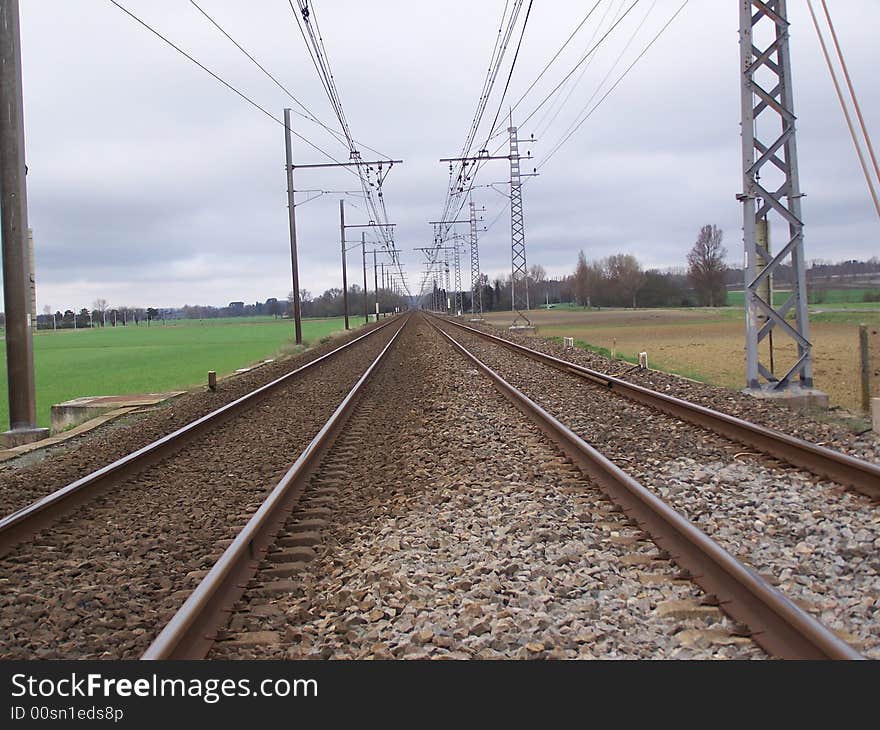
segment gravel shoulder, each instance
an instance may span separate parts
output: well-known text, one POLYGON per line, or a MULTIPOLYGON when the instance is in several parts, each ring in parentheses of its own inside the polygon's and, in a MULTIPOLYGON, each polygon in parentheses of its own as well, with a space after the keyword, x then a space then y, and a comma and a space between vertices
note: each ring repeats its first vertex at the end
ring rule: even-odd
POLYGON ((697 403, 731 415, 793 435, 808 441, 826 446, 874 463, 880 463, 880 435, 870 432, 858 435, 832 414, 798 412, 768 401, 759 400, 729 388, 701 383, 656 370, 633 370, 630 364, 578 348, 568 349, 558 342, 538 336, 523 335, 503 328, 466 322, 468 326, 577 364, 677 397, 697 403))
POLYGON ((790 597, 870 657, 880 658, 880 509, 873 501, 828 481, 769 458, 719 436, 596 387, 579 378, 525 358, 471 334, 445 326, 449 331, 486 363, 699 526, 734 555, 785 591, 790 597))

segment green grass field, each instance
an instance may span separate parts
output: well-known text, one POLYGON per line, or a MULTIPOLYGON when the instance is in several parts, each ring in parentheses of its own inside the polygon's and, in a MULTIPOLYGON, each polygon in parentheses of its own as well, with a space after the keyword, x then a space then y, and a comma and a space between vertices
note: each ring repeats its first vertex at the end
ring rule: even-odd
MULTIPOLYGON (((182 390, 205 382, 207 370, 215 370, 220 376, 275 355, 293 341, 293 321, 268 317, 168 321, 167 325, 112 327, 80 330, 38 331, 34 337, 34 349, 38 418, 39 426, 49 426, 50 405, 83 396, 96 395, 117 395, 182 390)), ((329 334, 344 329, 343 318, 303 320, 303 338, 306 344, 313 344, 329 334)), ((0 341, 0 382, 0 431, 8 428, 8 395, 6 378, 5 341, 0 341)))
MULTIPOLYGON (((863 301, 866 293, 877 293, 877 289, 855 288, 851 289, 809 290, 810 309, 832 308, 837 309, 880 309, 880 302, 863 301)), ((728 291, 727 303, 729 306, 744 307, 744 291, 728 291)), ((790 295, 790 291, 781 290, 774 291, 773 298, 775 307, 784 304, 790 295)))

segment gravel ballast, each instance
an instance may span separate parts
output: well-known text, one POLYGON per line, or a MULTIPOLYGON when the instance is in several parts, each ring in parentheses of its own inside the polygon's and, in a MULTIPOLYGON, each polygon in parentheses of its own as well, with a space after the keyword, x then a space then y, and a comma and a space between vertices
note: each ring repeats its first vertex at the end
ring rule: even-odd
POLYGON ((444 341, 420 319, 414 319, 380 370, 347 428, 337 442, 245 594, 210 658, 453 658, 755 658, 765 656, 750 640, 731 635, 732 624, 714 607, 699 605, 701 591, 688 581, 676 580, 677 568, 593 485, 444 341))
POLYGON ((857 457, 875 463, 880 463, 880 435, 872 431, 857 434, 839 419, 821 417, 821 412, 802 412, 788 408, 772 401, 759 399, 728 388, 703 383, 660 371, 635 369, 631 363, 606 357, 579 347, 567 348, 557 341, 538 336, 522 334, 502 328, 466 322, 468 326, 547 354, 644 386, 662 393, 700 404, 714 409, 857 457))
POLYGON ((270 397, 151 468, 114 487, 0 559, 0 627, 0 658, 137 658, 221 553, 225 542, 233 538, 396 330, 396 324, 300 375, 270 397))
POLYGON ((328 340, 300 354, 265 364, 251 371, 221 380, 214 392, 204 388, 177 397, 161 407, 146 413, 125 416, 94 430, 66 441, 57 446, 0 464, 0 516, 5 516, 89 473, 102 467, 201 417, 263 385, 309 362, 376 327, 381 326, 382 322, 328 340))
POLYGON ((528 359, 481 338, 445 325, 446 329, 487 364, 700 527, 732 553, 783 589, 789 596, 868 656, 880 659, 880 561, 877 556, 880 545, 880 510, 872 500, 821 478, 759 454, 739 444, 596 387, 581 379, 528 359))

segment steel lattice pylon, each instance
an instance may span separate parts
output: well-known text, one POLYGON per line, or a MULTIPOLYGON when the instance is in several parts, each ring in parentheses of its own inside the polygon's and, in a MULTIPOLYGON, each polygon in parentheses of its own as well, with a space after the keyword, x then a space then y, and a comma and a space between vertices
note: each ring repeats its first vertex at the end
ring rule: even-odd
POLYGON ((784 390, 791 387, 813 388, 812 349, 809 337, 803 227, 796 144, 796 118, 794 114, 786 0, 740 0, 740 37, 742 88, 743 193, 739 197, 744 206, 744 243, 746 255, 745 295, 746 315, 746 380, 748 390, 784 390), (761 361, 759 346, 767 337, 772 353, 773 331, 796 343, 797 361, 781 376, 774 374, 771 354, 768 366, 761 361), (768 293, 774 272, 789 259, 792 270, 792 293, 781 306, 775 307, 768 293), (770 254, 766 236, 757 234, 769 229, 773 221, 787 225, 789 240, 774 257, 770 254), (756 33, 773 38, 764 50, 756 46, 756 33), (758 138, 758 120, 765 142, 758 138), (795 316, 791 323, 785 319, 790 312, 795 316))
POLYGON ((471 313, 473 317, 482 316, 483 311, 482 300, 482 288, 480 285, 480 271, 478 241, 477 229, 476 210, 473 201, 470 201, 469 207, 470 213, 470 247, 471 269, 471 313))
POLYGON ((515 312, 514 325, 522 321, 527 325, 531 324, 524 312, 529 310, 528 279, 525 244, 525 237, 520 168, 519 141, 517 137, 517 127, 511 126, 508 130, 510 137, 510 158, 511 244, 511 261, 512 265, 511 296, 512 306, 515 312))
POLYGON ((459 316, 463 310, 463 299, 461 275, 461 267, 459 241, 457 235, 453 240, 454 270, 454 312, 455 316, 459 316))
POLYGON ((449 295, 451 286, 450 283, 450 269, 448 257, 448 248, 444 255, 443 267, 444 269, 444 292, 445 300, 443 303, 443 309, 448 313, 449 310, 452 303, 449 295))

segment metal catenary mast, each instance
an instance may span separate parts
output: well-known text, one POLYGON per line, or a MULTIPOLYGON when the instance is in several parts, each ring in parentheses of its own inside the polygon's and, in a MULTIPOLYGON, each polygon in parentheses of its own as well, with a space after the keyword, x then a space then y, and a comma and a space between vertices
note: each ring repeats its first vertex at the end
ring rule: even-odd
POLYGON ((746 321, 746 384, 748 392, 759 395, 806 398, 818 406, 828 397, 813 389, 813 363, 808 320, 803 223, 796 143, 796 118, 794 112, 786 0, 740 0, 740 29, 742 113, 743 191, 738 197, 744 205, 744 243, 746 258, 745 293, 746 321), (792 292, 785 302, 776 307, 772 301, 772 279, 785 263, 790 263, 792 274, 792 292), (795 344, 797 356, 793 364, 776 371, 773 355, 773 333, 795 344), (788 240, 774 256, 770 251, 769 234, 774 222, 788 231, 788 240), (760 38, 770 42, 759 48, 760 38))

